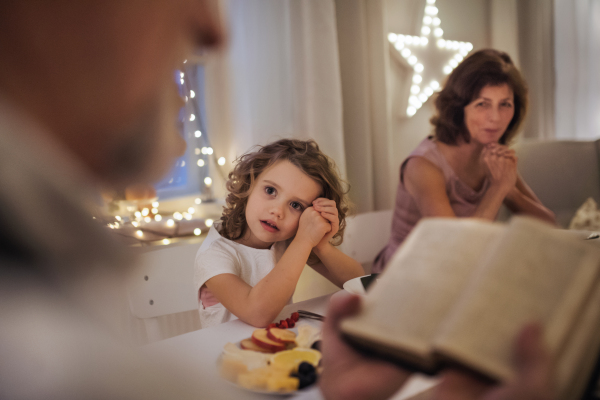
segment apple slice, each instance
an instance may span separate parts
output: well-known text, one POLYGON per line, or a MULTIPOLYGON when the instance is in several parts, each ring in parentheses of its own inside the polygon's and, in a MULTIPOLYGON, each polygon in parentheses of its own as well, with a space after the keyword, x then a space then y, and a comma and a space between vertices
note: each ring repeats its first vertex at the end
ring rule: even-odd
POLYGON ((291 343, 295 343, 296 334, 294 332, 284 329, 275 328, 267 329, 267 337, 279 343, 286 344, 291 343))
POLYGON ((258 329, 253 332, 251 339, 255 344, 259 346, 272 352, 275 352, 285 350, 286 348, 284 344, 277 342, 271 339, 267 335, 268 333, 266 329, 258 329))
POLYGON ((251 338, 243 339, 240 343, 240 347, 245 350, 250 350, 259 352, 264 353, 273 353, 273 352, 265 348, 259 346, 253 342, 251 338))

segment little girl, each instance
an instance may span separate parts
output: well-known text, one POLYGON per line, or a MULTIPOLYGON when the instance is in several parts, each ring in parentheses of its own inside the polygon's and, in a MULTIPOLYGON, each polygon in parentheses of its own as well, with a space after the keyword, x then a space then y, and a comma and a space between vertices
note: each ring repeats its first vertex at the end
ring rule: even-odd
POLYGON ((306 141, 282 139, 240 157, 227 182, 228 195, 221 219, 212 226, 196 257, 194 282, 199 293, 199 310, 202 328, 228 321, 236 317, 253 326, 264 327, 273 321, 285 305, 289 304, 304 265, 308 263, 315 270, 340 287, 345 281, 365 274, 360 264, 334 247, 341 243, 345 226, 345 216, 348 209, 344 188, 333 161, 321 152, 317 144, 311 140, 306 141))

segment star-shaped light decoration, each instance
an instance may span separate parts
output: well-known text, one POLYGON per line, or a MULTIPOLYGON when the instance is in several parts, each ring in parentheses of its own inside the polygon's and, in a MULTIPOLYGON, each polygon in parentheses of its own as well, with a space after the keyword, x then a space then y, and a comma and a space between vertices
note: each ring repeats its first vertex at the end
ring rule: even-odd
POLYGON ((440 26, 441 21, 438 15, 438 9, 435 5, 436 0, 426 0, 421 36, 414 36, 391 33, 387 34, 389 41, 414 70, 406 114, 411 118, 434 93, 440 89, 440 83, 446 75, 451 73, 473 48, 472 43, 447 40, 443 39, 443 31, 440 26))

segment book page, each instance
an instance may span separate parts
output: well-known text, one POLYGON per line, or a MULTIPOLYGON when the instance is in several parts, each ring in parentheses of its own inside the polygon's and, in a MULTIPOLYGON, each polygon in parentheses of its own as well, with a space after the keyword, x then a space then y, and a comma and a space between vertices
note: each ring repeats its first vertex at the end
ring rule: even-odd
POLYGON ((515 217, 482 267, 478 271, 436 340, 436 348, 442 353, 500 380, 511 379, 514 375, 512 360, 514 340, 522 327, 527 323, 538 321, 544 325, 547 344, 553 355, 560 350, 571 327, 597 279, 600 250, 581 241, 566 238, 547 225, 529 218, 515 217))
POLYGON ((375 342, 384 347, 406 350, 425 358, 430 351, 433 338, 441 323, 463 290, 470 276, 490 244, 499 237, 505 225, 471 219, 434 218, 421 220, 396 253, 365 297, 360 314, 343 322, 342 329, 345 333, 365 340, 375 342))
POLYGON ((600 295, 600 279, 596 279, 591 295, 585 302, 583 309, 572 327, 571 332, 564 344, 555 362, 556 368, 556 384, 559 395, 557 399, 577 399, 582 397, 584 390, 597 359, 600 346, 600 295))

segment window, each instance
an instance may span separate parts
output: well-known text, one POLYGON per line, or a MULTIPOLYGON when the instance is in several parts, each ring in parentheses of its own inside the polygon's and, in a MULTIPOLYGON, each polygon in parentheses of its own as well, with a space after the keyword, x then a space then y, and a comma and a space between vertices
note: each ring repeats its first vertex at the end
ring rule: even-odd
POLYGON ((165 200, 183 196, 196 195, 204 201, 212 199, 212 175, 215 171, 213 163, 213 151, 208 138, 206 119, 205 96, 204 84, 205 80, 205 69, 202 62, 193 62, 187 61, 183 69, 176 72, 175 78, 179 87, 180 95, 185 99, 185 105, 180 111, 178 118, 179 129, 187 144, 185 154, 176 160, 174 166, 167 176, 154 185, 160 200, 165 200))

